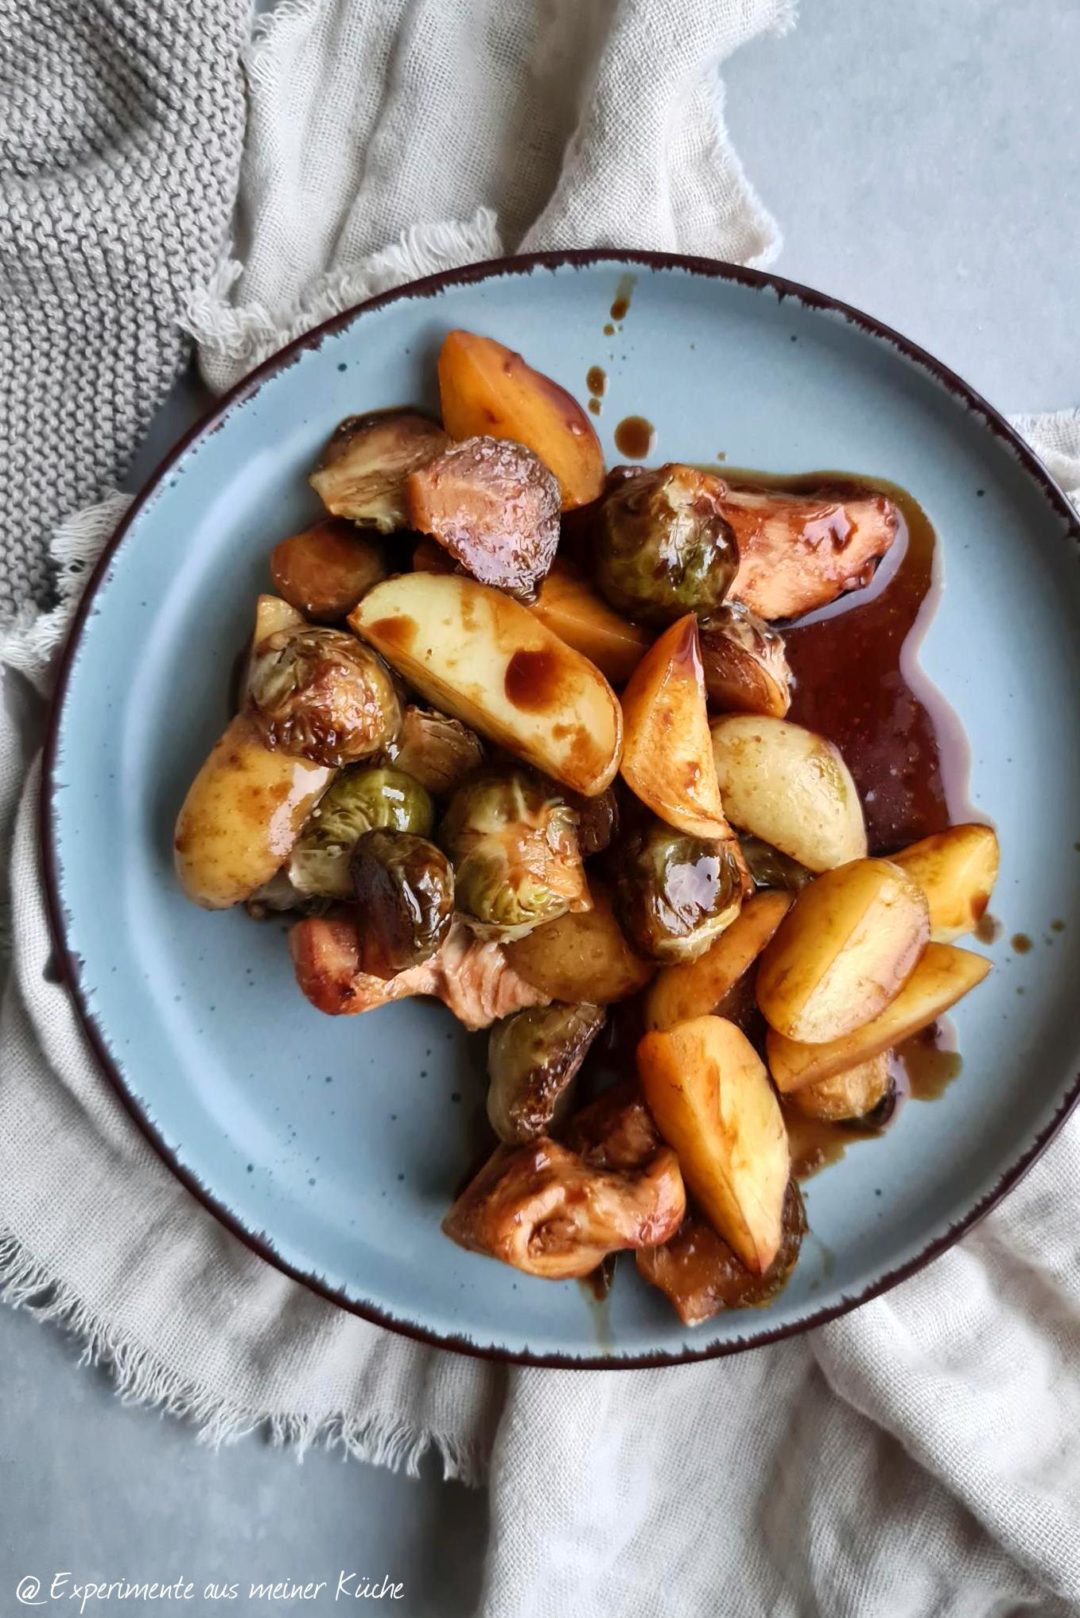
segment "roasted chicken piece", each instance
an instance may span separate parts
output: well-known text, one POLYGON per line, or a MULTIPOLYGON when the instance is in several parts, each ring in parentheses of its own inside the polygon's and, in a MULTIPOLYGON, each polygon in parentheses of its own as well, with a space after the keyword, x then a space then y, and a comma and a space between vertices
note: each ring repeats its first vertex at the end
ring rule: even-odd
POLYGON ((612 1252, 657 1244, 675 1232, 685 1213, 685 1194, 675 1153, 661 1146, 640 1169, 628 1173, 607 1171, 591 1166, 578 1155, 544 1136, 528 1146, 500 1147, 451 1208, 443 1222, 443 1231, 460 1245, 542 1278, 567 1279, 588 1275, 612 1252))
POLYGON ((802 1199, 796 1182, 790 1181, 784 1208, 782 1244, 775 1260, 763 1276, 754 1276, 710 1225, 691 1211, 675 1236, 663 1246, 637 1251, 636 1264, 641 1276, 666 1294, 684 1325, 697 1325, 725 1309, 761 1306, 783 1289, 797 1260, 806 1225, 802 1199))
POLYGON ((566 1133, 566 1144, 591 1167, 625 1173, 641 1168, 662 1148, 663 1142, 635 1083, 621 1083, 606 1091, 596 1100, 573 1117, 566 1133))
POLYGON ((335 430, 326 447, 320 467, 308 479, 330 514, 388 533, 408 526, 405 498, 406 475, 441 453, 451 440, 438 424, 415 410, 384 410, 344 419, 335 430))
POLYGON ((473 578, 529 601, 550 567, 558 544, 560 499, 558 483, 537 456, 520 444, 488 437, 473 437, 453 446, 407 478, 406 489, 411 526, 435 539, 473 578))
POLYGON ((290 948, 299 987, 315 1008, 332 1015, 354 1015, 402 998, 426 995, 439 997, 467 1028, 474 1031, 527 1006, 549 1003, 549 997, 521 978, 508 963, 499 943, 477 941, 465 926, 455 923, 437 955, 386 980, 361 972, 357 923, 350 916, 305 917, 290 930, 290 948))
POLYGON ((730 600, 743 602, 757 617, 768 621, 799 617, 869 582, 880 559, 891 547, 898 529, 898 509, 885 495, 868 488, 824 488, 817 494, 790 494, 779 491, 729 485, 720 509, 735 535, 740 563, 729 593, 730 600))

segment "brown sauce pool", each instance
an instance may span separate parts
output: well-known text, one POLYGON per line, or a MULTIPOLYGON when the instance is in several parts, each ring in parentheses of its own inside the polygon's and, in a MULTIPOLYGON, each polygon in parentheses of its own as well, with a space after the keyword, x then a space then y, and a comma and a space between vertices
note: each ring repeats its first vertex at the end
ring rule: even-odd
POLYGON ((792 492, 879 490, 895 503, 901 518, 897 537, 870 584, 785 630, 786 651, 795 681, 790 719, 830 738, 840 750, 851 771, 864 805, 871 852, 889 852, 958 821, 979 818, 966 801, 970 751, 957 715, 917 665, 917 650, 941 593, 935 567, 935 533, 925 513, 906 491, 886 481, 825 471, 787 478, 725 470, 723 474, 730 483, 751 482, 792 492))

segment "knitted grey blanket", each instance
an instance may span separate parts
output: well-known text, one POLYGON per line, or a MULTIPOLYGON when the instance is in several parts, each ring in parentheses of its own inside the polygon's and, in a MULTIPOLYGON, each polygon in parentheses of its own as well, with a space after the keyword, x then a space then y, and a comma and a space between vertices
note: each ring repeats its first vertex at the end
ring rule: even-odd
POLYGON ((60 519, 99 497, 123 475, 139 439, 185 362, 188 345, 177 318, 190 293, 209 279, 220 256, 236 189, 245 119, 239 57, 248 32, 249 0, 0 0, 0 625, 25 601, 47 602, 51 594, 47 537, 60 519))

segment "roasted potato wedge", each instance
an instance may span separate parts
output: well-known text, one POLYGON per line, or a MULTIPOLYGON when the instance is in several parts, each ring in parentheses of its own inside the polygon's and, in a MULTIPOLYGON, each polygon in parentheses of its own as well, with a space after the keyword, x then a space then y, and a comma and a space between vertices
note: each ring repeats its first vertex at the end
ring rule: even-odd
POLYGON ((891 1083, 888 1052, 884 1052, 831 1077, 792 1093, 789 1104, 803 1116, 828 1122, 845 1122, 866 1118, 889 1094, 891 1083))
POLYGON ((732 836, 724 812, 710 737, 696 616, 688 614, 666 629, 640 661, 622 694, 624 741, 621 773, 635 795, 668 824, 692 836, 721 840, 732 836))
POLYGON ((916 882, 926 895, 929 905, 931 940, 945 944, 974 929, 985 911, 997 878, 999 863, 999 845, 994 829, 984 824, 962 824, 921 840, 889 858, 916 882))
POLYGON ((952 945, 929 943, 903 988, 878 1016, 850 1033, 827 1043, 813 1044, 793 1041, 772 1030, 767 1037, 768 1067, 779 1090, 786 1094, 826 1080, 895 1046, 935 1020, 984 979, 991 968, 989 959, 952 945))
POLYGON ((857 860, 824 873, 800 892, 761 958, 756 987, 758 1005, 773 1029, 789 1038, 808 1043, 824 1043, 850 1033, 879 1014, 902 988, 929 940, 929 911, 924 893, 906 873, 886 860, 857 860))
POLYGON ((753 1274, 763 1276, 775 1259, 782 1242, 784 1201, 790 1175, 788 1140, 780 1108, 761 1060, 740 1030, 723 1019, 705 1015, 667 1030, 646 1032, 638 1046, 638 1067, 644 1096, 662 1136, 676 1151, 685 1182, 705 1216, 753 1274))
POLYGON ((349 617, 349 625, 429 701, 575 791, 594 797, 607 787, 616 772, 622 752, 622 718, 618 700, 599 669, 547 630, 520 602, 462 576, 420 572, 402 575, 375 586, 349 617))
POLYGON ((713 1012, 752 966, 781 923, 793 899, 788 892, 763 890, 746 899, 738 916, 705 953, 693 961, 664 968, 657 975, 646 996, 644 1010, 646 1028, 661 1030, 713 1012))
POLYGON ((721 797, 730 821, 817 873, 867 855, 867 841, 863 812, 853 780, 837 748, 824 738, 785 720, 761 715, 727 715, 711 725, 715 764, 721 797))
POLYGON ((627 998, 649 983, 655 968, 632 951, 615 918, 609 896, 594 880, 590 882, 591 910, 569 913, 504 946, 508 962, 519 975, 553 1000, 604 1005, 627 998))
POLYGON ((556 477, 560 485, 562 509, 569 510, 598 498, 604 485, 604 459, 599 440, 587 414, 573 397, 551 379, 529 366, 520 355, 490 338, 455 329, 445 337, 437 363, 443 423, 452 437, 459 440, 481 435, 516 441, 532 450, 556 477))
POLYGON ((343 519, 327 518, 280 542, 271 553, 271 572, 277 594, 306 617, 314 621, 331 623, 345 617, 370 587, 386 575, 379 549, 343 519))
POLYGON ((179 813, 174 834, 175 867, 182 889, 196 903, 210 909, 226 908, 244 900, 267 882, 287 859, 306 818, 333 777, 333 769, 266 748, 251 718, 242 714, 232 720, 194 779, 179 813))
POLYGON ((336 428, 327 445, 320 467, 308 479, 329 513, 386 533, 409 527, 404 485, 408 474, 435 458, 449 445, 448 435, 438 424, 416 410, 390 409, 344 419, 336 428))
POLYGON ((646 651, 650 640, 643 630, 615 613, 584 578, 568 564, 557 558, 530 608, 536 617, 560 638, 592 661, 612 684, 621 685, 628 679, 646 651))

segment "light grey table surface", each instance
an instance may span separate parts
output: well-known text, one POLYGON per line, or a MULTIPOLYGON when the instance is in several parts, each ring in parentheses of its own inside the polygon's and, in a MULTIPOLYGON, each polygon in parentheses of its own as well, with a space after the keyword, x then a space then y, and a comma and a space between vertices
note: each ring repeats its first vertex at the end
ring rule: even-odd
MULTIPOLYGON (((759 42, 728 64, 727 119, 746 167, 786 231, 777 271, 834 293, 901 329, 957 369, 994 403, 1011 412, 1080 404, 1080 72, 1080 9, 1074 0, 833 0, 804 0, 800 27, 786 39, 759 42)), ((486 1522, 485 1497, 441 1482, 433 1466, 417 1482, 316 1452, 301 1465, 256 1437, 216 1453, 195 1443, 191 1430, 174 1419, 119 1405, 104 1374, 79 1366, 77 1345, 23 1315, 0 1309, 0 1618, 22 1611, 13 1595, 18 1578, 70 1569, 80 1577, 209 1580, 336 1579, 339 1568, 403 1578, 407 1595, 393 1611, 458 1618, 474 1608, 486 1522)), ((132 476, 141 479, 190 418, 196 393, 186 388, 159 420, 132 476)), ((231 1611, 301 1611, 306 1604, 240 1602, 231 1611)))

